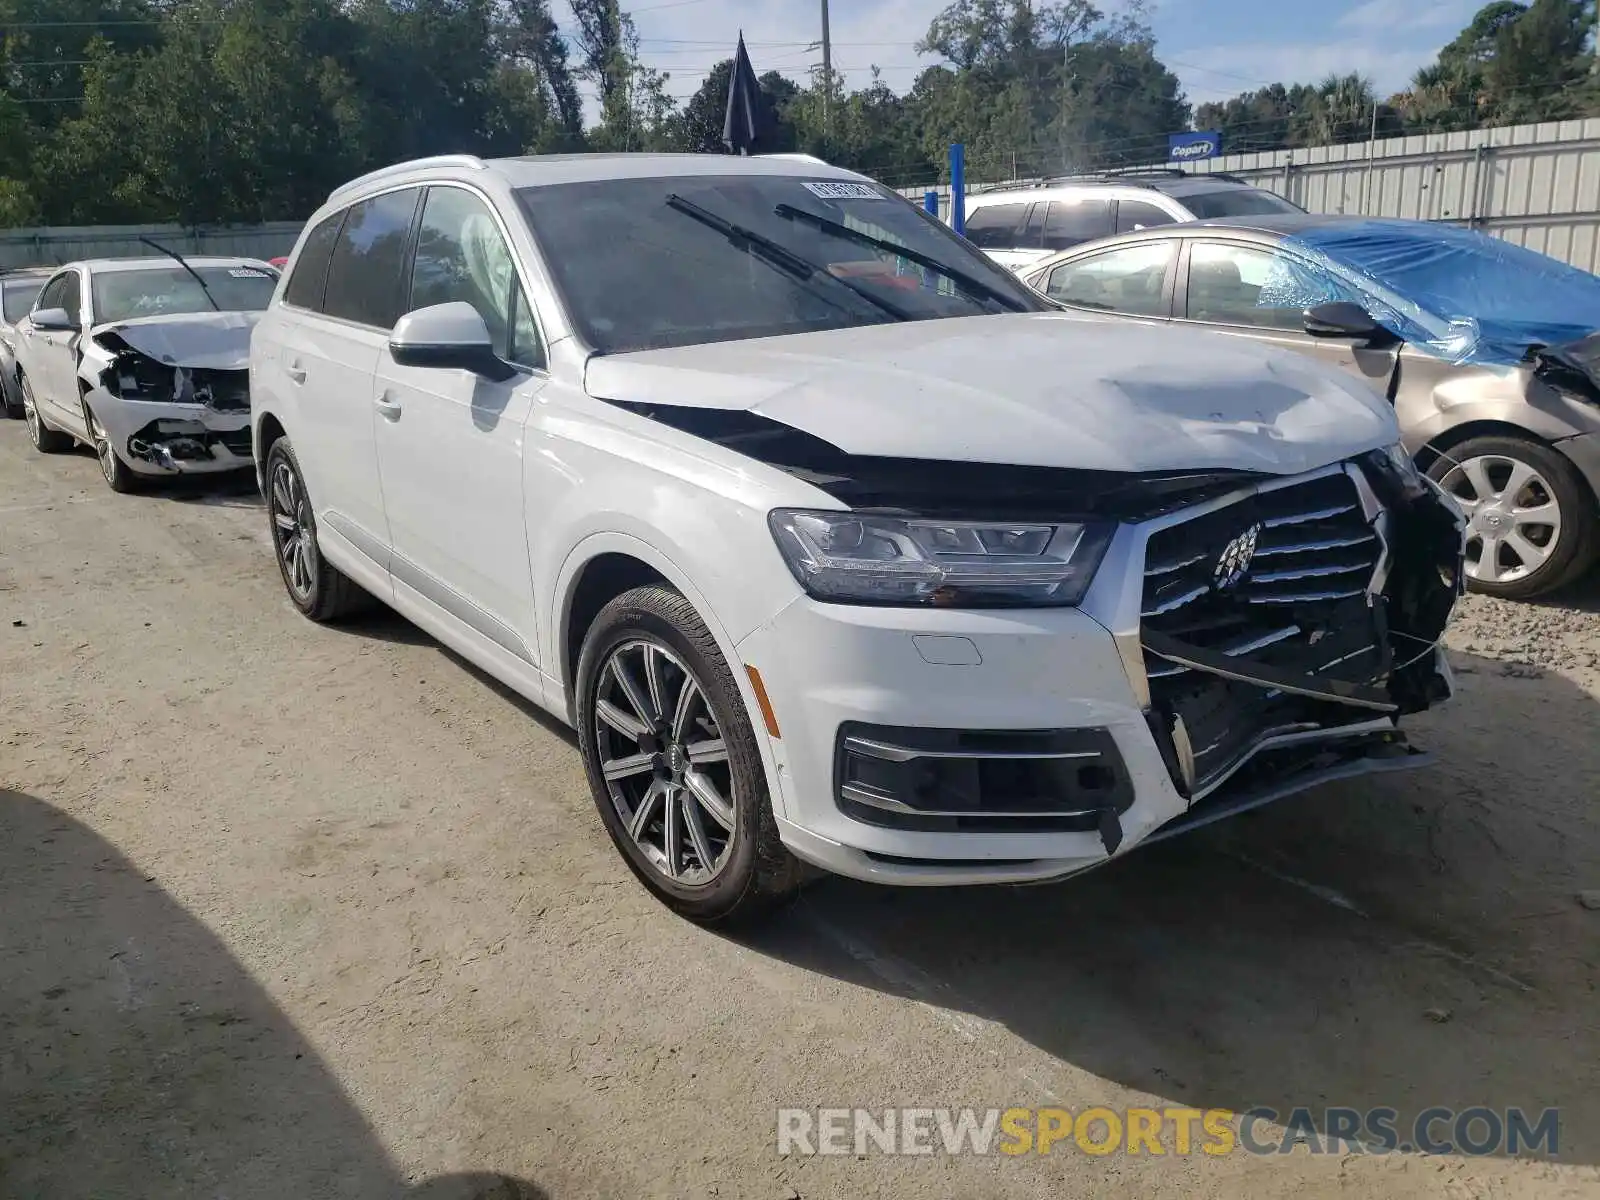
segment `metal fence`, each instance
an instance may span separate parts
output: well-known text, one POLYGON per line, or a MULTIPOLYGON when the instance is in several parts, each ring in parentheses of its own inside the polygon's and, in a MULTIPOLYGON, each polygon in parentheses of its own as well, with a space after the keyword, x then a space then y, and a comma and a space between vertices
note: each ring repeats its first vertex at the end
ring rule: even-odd
POLYGON ((183 254, 236 256, 266 259, 290 253, 304 223, 300 222, 278 222, 252 226, 191 228, 175 225, 52 227, 0 229, 0 268, 56 264, 88 258, 147 256, 157 252, 137 239, 143 235, 183 254))
MULTIPOLYGON (((1384 139, 1367 142, 1234 155, 1184 164, 1192 173, 1226 172, 1286 197, 1310 211, 1445 221, 1476 228, 1600 274, 1600 118, 1384 139)), ((942 211, 948 215, 948 187, 900 189, 919 203, 925 190, 939 191, 942 211)))

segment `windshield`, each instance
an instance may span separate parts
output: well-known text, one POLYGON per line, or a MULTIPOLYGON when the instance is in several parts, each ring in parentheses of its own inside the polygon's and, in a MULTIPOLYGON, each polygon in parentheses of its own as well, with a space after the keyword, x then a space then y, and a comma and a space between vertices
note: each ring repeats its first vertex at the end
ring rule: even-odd
POLYGON ((7 324, 14 325, 31 311, 34 302, 45 280, 42 278, 0 282, 0 308, 3 308, 3 317, 7 324))
POLYGON ((547 259, 581 338, 602 354, 914 320, 1050 308, 1010 274, 908 202, 875 184, 771 175, 617 179, 522 189, 518 196, 542 245, 568 249, 547 259), (875 243, 901 247, 903 255, 875 243))
POLYGON ((1173 196, 1198 219, 1203 220, 1240 216, 1297 213, 1304 211, 1285 199, 1265 190, 1246 187, 1236 187, 1186 193, 1173 196))
POLYGON ((91 279, 95 322, 101 323, 168 314, 220 311, 265 311, 276 286, 277 276, 268 269, 245 264, 194 266, 194 271, 205 281, 205 288, 182 266, 175 262, 169 266, 93 272, 91 279))
POLYGON ((1373 314, 1408 341, 1453 361, 1516 362, 1531 343, 1558 344, 1600 329, 1600 278, 1532 250, 1480 232, 1444 224, 1372 219, 1316 225, 1285 241, 1285 247, 1320 258, 1380 291, 1390 311, 1373 314))

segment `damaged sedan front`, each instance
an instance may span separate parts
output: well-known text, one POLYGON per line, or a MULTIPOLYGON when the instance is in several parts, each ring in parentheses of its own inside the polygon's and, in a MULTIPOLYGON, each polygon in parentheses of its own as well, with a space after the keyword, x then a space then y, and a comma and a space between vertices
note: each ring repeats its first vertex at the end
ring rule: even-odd
POLYGON ((239 259, 170 258, 98 260, 69 264, 46 284, 24 325, 18 365, 30 435, 41 452, 66 450, 76 441, 93 446, 108 484, 116 491, 132 490, 148 477, 251 469, 249 366, 250 337, 279 277, 267 265, 239 259))
POLYGON ((259 316, 251 313, 202 313, 125 322, 92 329, 79 373, 92 384, 91 399, 95 418, 116 452, 137 472, 159 474, 250 469, 253 465, 250 442, 248 369, 249 337, 259 316))

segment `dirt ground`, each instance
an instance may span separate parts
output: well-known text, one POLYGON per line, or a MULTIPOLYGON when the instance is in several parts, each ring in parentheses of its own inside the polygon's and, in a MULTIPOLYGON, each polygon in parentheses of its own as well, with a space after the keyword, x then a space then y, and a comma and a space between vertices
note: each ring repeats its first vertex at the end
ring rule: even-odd
POLYGON ((1054 887, 898 892, 826 880, 762 934, 735 940, 677 921, 636 885, 602 834, 571 737, 392 614, 320 629, 290 610, 269 554, 263 513, 249 486, 112 496, 88 454, 34 455, 20 423, 0 423, 0 1196, 35 1197, 821 1198, 956 1197, 1512 1197, 1600 1195, 1600 915, 1577 898, 1600 884, 1600 581, 1546 606, 1466 602, 1449 635, 1460 700, 1412 725, 1414 741, 1438 755, 1433 768, 1302 796, 1054 887), (1141 1105, 1208 1107, 1562 1107, 1558 1159, 1363 1154, 1090 1157, 1064 1145, 1048 1156, 778 1158, 777 1107, 1141 1105))

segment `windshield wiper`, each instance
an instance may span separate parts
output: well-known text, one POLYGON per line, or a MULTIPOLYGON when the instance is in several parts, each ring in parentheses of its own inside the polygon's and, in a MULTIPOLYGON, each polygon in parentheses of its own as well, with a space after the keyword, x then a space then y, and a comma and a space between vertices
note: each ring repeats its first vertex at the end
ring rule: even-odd
POLYGON ((151 238, 141 235, 138 240, 177 261, 194 279, 199 285, 215 311, 222 311, 204 280, 199 274, 179 253, 156 242, 151 238))
POLYGON ((667 206, 719 232, 737 247, 745 249, 759 259, 801 281, 809 281, 822 277, 843 288, 899 321, 913 319, 906 311, 834 275, 826 269, 813 263, 766 236, 738 225, 674 193, 667 196, 665 202, 667 206))
POLYGON ((819 215, 782 203, 775 208, 776 215, 786 219, 803 221, 831 234, 901 257, 944 276, 972 294, 985 297, 1013 311, 1031 311, 1025 303, 967 273, 920 252, 895 242, 882 239, 819 215))

